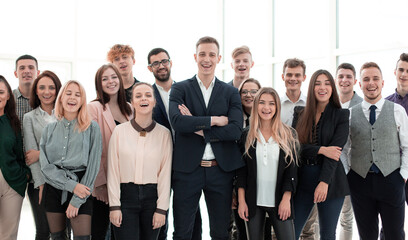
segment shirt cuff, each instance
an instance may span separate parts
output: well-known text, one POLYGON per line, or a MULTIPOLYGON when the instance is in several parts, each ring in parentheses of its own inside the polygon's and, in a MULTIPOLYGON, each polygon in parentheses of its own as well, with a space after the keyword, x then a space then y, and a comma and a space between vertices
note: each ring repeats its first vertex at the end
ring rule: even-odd
POLYGON ((68 191, 72 193, 73 193, 75 186, 79 183, 73 180, 69 179, 65 185, 65 189, 64 190, 68 191))
POLYGON ((155 213, 159 213, 160 214, 165 215, 168 213, 166 212, 168 211, 157 208, 155 211, 155 213))
POLYGON ((109 211, 121 210, 121 207, 119 206, 111 206, 110 208, 109 206, 109 211))

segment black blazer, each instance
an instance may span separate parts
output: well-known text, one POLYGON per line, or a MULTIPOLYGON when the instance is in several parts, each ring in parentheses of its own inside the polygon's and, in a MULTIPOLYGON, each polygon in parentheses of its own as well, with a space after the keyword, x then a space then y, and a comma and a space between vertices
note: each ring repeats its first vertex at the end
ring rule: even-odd
POLYGON ((229 172, 238 169, 244 165, 242 160, 237 142, 241 136, 243 122, 241 101, 237 89, 221 81, 216 78, 210 99, 207 107, 206 107, 203 96, 195 75, 193 78, 173 84, 170 96, 170 104, 169 111, 171 124, 175 131, 175 140, 173 160, 173 170, 188 173, 192 172, 200 165, 206 144, 210 143, 219 166, 224 171, 229 172), (211 116, 228 116, 228 125, 221 127, 215 126, 211 126, 211 116), (179 104, 185 104, 193 116, 185 116, 181 114, 178 108, 179 104), (204 138, 194 133, 203 129, 204 138))
POLYGON ((171 127, 170 122, 169 122, 165 107, 162 99, 156 84, 153 84, 154 93, 156 101, 156 105, 153 110, 153 119, 158 123, 164 126, 169 129, 172 134, 171 127))
MULTIPOLYGON (((329 184, 328 190, 327 199, 332 199, 345 196, 350 194, 347 178, 342 162, 331 159, 321 154, 317 154, 321 146, 337 146, 343 148, 347 141, 349 130, 349 110, 347 109, 335 108, 331 102, 326 107, 320 121, 318 132, 319 134, 317 137, 318 141, 317 145, 309 144, 301 144, 301 162, 303 162, 307 159, 317 159, 321 164, 321 170, 319 178, 319 182, 322 181, 329 184)), ((293 126, 295 127, 298 121, 300 114, 302 114, 304 107, 296 106, 294 112, 293 126)))
MULTIPOLYGON (((249 128, 246 128, 243 133, 239 143, 241 151, 243 155, 243 159, 246 165, 237 171, 237 188, 245 188, 245 199, 248 207, 249 219, 255 216, 257 204, 256 195, 257 197, 256 184, 257 180, 256 147, 257 142, 255 142, 254 147, 250 147, 248 151, 249 155, 245 154, 245 144, 249 128)), ((288 191, 292 192, 291 203, 291 216, 288 218, 292 220, 294 211, 293 198, 296 189, 297 181, 297 166, 293 161, 289 166, 286 162, 284 151, 281 149, 279 153, 279 159, 275 197, 276 208, 278 207, 282 199, 284 192, 288 191)), ((277 212, 276 213, 276 218, 279 219, 277 212)))

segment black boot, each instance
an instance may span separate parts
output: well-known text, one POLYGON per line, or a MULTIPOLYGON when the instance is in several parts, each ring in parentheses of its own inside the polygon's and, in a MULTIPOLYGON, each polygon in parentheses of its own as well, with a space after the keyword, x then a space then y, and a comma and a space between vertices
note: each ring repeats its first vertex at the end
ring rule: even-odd
POLYGON ((86 235, 82 236, 74 236, 74 240, 90 240, 91 239, 91 235, 86 235))
POLYGON ((51 233, 51 239, 54 240, 67 240, 69 239, 67 235, 65 230, 62 231, 54 233, 51 233))

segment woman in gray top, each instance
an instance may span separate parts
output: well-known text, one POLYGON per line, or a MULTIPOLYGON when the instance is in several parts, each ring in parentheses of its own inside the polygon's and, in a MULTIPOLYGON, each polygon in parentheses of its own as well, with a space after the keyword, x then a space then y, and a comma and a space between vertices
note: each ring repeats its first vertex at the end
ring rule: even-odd
POLYGON ((30 106, 34 109, 24 115, 23 123, 25 154, 26 164, 29 166, 33 176, 33 182, 28 184, 27 192, 32 210, 36 229, 36 240, 49 240, 49 229, 45 211, 40 205, 45 181, 42 175, 40 167, 39 158, 40 153, 39 146, 42 132, 46 124, 57 121, 53 112, 56 97, 61 87, 61 83, 57 75, 50 71, 44 71, 33 82, 30 94, 30 106))
POLYGON ((57 98, 55 108, 55 114, 58 121, 47 125, 43 131, 40 146, 40 158, 41 170, 44 176, 46 182, 42 202, 45 208, 52 238, 55 239, 67 239, 65 232, 65 226, 66 218, 70 219, 74 235, 74 240, 90 239, 91 227, 92 205, 92 201, 89 197, 93 188, 94 182, 99 169, 102 148, 101 133, 98 124, 90 119, 87 110, 85 90, 79 82, 72 80, 66 83, 60 92, 57 98))

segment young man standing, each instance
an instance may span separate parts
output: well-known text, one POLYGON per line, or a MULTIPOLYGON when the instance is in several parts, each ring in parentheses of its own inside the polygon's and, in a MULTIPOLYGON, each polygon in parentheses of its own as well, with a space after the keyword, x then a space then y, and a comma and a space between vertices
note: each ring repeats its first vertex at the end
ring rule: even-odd
MULTIPOLYGON (((21 55, 16 61, 16 68, 14 73, 15 77, 19 79, 19 84, 17 88, 12 91, 16 100, 16 111, 21 123, 21 129, 23 126, 23 118, 24 114, 31 111, 32 109, 29 103, 30 90, 33 82, 36 79, 40 72, 38 69, 38 62, 36 58, 30 55, 21 55)), ((27 188, 27 193, 30 203, 36 229, 36 239, 40 240, 49 239, 49 229, 45 211, 39 204, 39 194, 40 190, 34 188, 34 184, 30 182, 27 188)), ((25 152, 26 158, 26 163, 30 159, 38 159, 38 151, 28 150, 30 151, 25 152)), ((39 164, 34 161, 27 163, 28 165, 35 164, 39 164)))
MULTIPOLYGON (((399 104, 404 108, 408 115, 408 53, 402 53, 400 56, 399 60, 397 62, 396 68, 394 71, 394 75, 396 76, 397 86, 395 93, 390 95, 391 96, 386 97, 386 99, 392 102, 399 104)), ((408 186, 406 183, 405 187, 406 201, 408 205, 408 186)))
POLYGON ((174 222, 175 230, 173 236, 174 240, 191 239, 195 217, 201 193, 204 192, 208 210, 210 226, 210 234, 212 239, 227 240, 231 214, 232 190, 232 183, 235 170, 244 166, 238 146, 236 142, 241 136, 243 122, 241 102, 238 91, 233 87, 215 78, 215 69, 221 58, 219 54, 219 45, 217 40, 211 37, 203 37, 198 40, 194 57, 198 67, 198 73, 193 78, 174 84, 170 94, 170 114, 171 124, 176 132, 173 159, 173 177, 172 175, 174 222))
POLYGON ((16 61, 16 68, 14 72, 15 77, 18 78, 19 82, 18 88, 14 89, 13 93, 16 100, 16 108, 17 114, 22 124, 24 114, 32 110, 29 104, 29 98, 32 82, 36 79, 40 72, 38 69, 38 64, 37 59, 30 55, 21 55, 16 61))
MULTIPOLYGON (((343 63, 338 66, 336 73, 336 84, 340 99, 341 104, 343 108, 350 108, 362 102, 364 100, 359 96, 357 95, 353 89, 357 81, 356 77, 356 73, 355 69, 353 65, 348 63, 343 63)), ((353 217, 354 213, 352 208, 350 196, 346 196, 344 200, 343 206, 340 217, 340 223, 341 227, 340 234, 340 240, 351 240, 353 233, 353 217)), ((350 162, 346 155, 345 151, 342 151, 340 158, 342 162, 345 169, 346 175, 349 171, 350 167, 350 162)))
POLYGON ((281 97, 281 107, 282 105, 281 117, 282 121, 290 126, 292 124, 294 109, 295 106, 306 106, 306 98, 301 92, 301 84, 305 81, 306 77, 305 73, 306 69, 306 64, 301 60, 296 58, 286 59, 283 68, 282 80, 285 82, 286 94, 281 97))
POLYGON ((252 59, 252 55, 249 48, 246 46, 242 46, 234 49, 232 53, 232 61, 231 66, 235 73, 234 78, 233 80, 228 83, 228 84, 233 86, 237 89, 243 81, 249 78, 251 69, 254 65, 254 61, 252 59))
POLYGON ((401 240, 405 239, 404 226, 405 204, 404 188, 405 182, 408 177, 408 119, 405 109, 400 105, 383 99, 381 93, 384 83, 380 68, 376 63, 368 62, 361 67, 360 74, 360 86, 364 94, 364 101, 351 109, 350 116, 350 138, 347 146, 352 146, 349 153, 351 165, 351 169, 348 176, 352 202, 359 233, 361 239, 377 239, 379 231, 378 224, 378 214, 381 216, 385 239, 401 240))
POLYGON ((139 82, 133 75, 133 66, 135 65, 134 50, 129 45, 115 44, 109 51, 107 55, 107 60, 118 68, 123 80, 124 87, 126 91, 126 98, 129 103, 132 97, 131 94, 133 85, 139 82))

